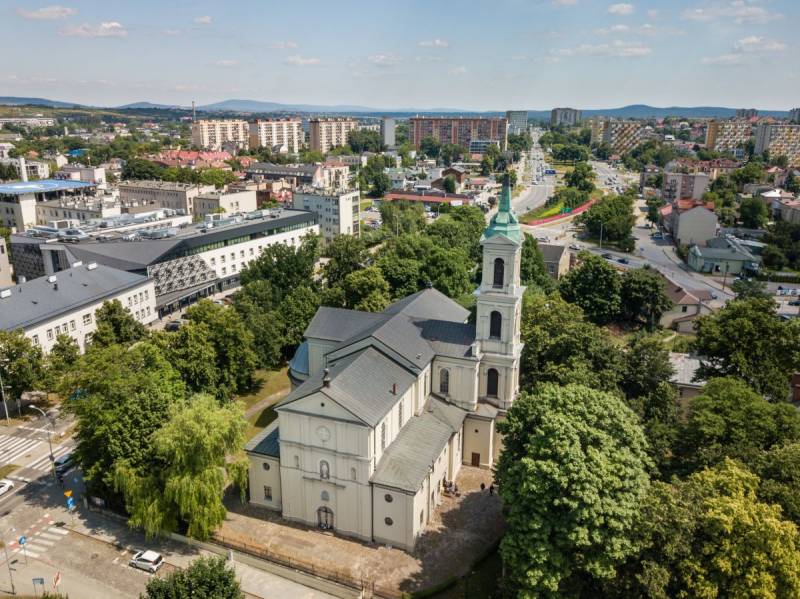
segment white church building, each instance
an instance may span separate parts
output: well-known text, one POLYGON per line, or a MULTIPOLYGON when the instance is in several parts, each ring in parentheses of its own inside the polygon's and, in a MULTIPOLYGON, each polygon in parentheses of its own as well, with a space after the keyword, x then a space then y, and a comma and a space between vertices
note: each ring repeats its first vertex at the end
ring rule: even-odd
POLYGON ((370 541, 411 550, 441 500, 445 481, 455 481, 462 464, 491 468, 502 446, 495 427, 518 394, 521 306, 524 289, 520 284, 521 232, 510 206, 510 188, 504 187, 499 208, 481 239, 483 250, 483 279, 478 290, 476 324, 468 324, 469 311, 432 288, 399 300, 380 313, 321 307, 313 318, 289 367, 294 390, 275 407, 279 418, 248 443, 250 502, 280 511, 284 518, 370 541))

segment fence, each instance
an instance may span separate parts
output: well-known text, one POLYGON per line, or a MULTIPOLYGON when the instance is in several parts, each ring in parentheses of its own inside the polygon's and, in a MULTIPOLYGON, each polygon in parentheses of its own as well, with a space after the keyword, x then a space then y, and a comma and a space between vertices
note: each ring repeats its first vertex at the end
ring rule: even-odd
POLYGON ((552 216, 534 220, 523 223, 531 226, 536 226, 567 218, 573 217, 584 212, 590 208, 597 200, 593 199, 575 208, 570 213, 557 214, 552 216))

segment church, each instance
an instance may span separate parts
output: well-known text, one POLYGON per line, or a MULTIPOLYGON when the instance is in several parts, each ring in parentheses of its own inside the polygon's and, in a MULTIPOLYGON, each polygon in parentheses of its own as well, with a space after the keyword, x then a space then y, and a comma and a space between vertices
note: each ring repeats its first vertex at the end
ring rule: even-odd
POLYGON ((455 481, 462 464, 490 469, 503 445, 495 426, 512 404, 519 391, 520 325, 523 288, 520 284, 521 235, 519 223, 511 211, 510 187, 504 186, 498 210, 481 238, 483 257, 482 280, 477 292, 476 324, 468 323, 469 311, 436 290, 426 289, 393 303, 380 314, 321 306, 306 330, 288 371, 294 388, 275 408, 279 418, 248 442, 250 502, 279 511, 284 518, 356 538, 411 550, 440 502, 446 481, 455 481))

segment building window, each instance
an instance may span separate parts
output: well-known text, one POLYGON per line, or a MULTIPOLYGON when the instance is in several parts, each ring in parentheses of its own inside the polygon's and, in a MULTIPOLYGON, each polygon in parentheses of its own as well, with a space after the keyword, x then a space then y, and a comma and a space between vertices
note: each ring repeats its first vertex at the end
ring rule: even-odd
POLYGON ((498 396, 499 378, 499 374, 497 370, 493 368, 490 368, 487 373, 487 396, 496 398, 498 396))
POLYGON ((59 335, 61 331, 60 328, 61 327, 57 325, 55 328, 55 335, 59 335))
POLYGON ((393 525, 393 521, 392 518, 388 517, 385 518, 385 523, 387 526, 391 526, 393 525))
POLYGON ((269 471, 271 468, 270 464, 266 462, 263 462, 262 465, 263 470, 265 471, 269 471))
POLYGON ((493 287, 498 288, 502 288, 504 284, 504 263, 503 259, 498 257, 494 260, 493 283, 493 287))
POLYGON ((324 501, 329 501, 330 498, 329 493, 328 491, 324 490, 321 493, 321 500, 324 501))
POLYGON ((387 503, 391 503, 393 501, 393 497, 392 495, 387 493, 388 494, 385 494, 384 498, 387 503))
POLYGON ((450 374, 448 369, 442 369, 440 372, 440 388, 439 390, 441 394, 446 395, 449 393, 449 380, 450 374))
POLYGON ((293 459, 295 468, 299 468, 300 466, 300 461, 299 456, 295 455, 293 459))
POLYGON ((215 258, 212 257, 210 260, 210 264, 211 266, 215 266, 216 262, 215 258))
POLYGON ((684 305, 683 307, 682 305, 682 312, 685 313, 687 312, 687 309, 688 307, 684 305))
POLYGON ((320 462, 319 467, 320 479, 330 479, 330 474, 329 463, 324 460, 320 462))
POLYGON ((32 341, 34 345, 39 345, 39 339, 38 335, 33 335, 32 337, 32 341))
POLYGON ((398 429, 402 428, 403 424, 404 412, 404 403, 402 399, 399 403, 398 410, 398 429))
POLYGON ((264 485, 266 486, 263 487, 264 491, 264 499, 268 501, 272 501, 272 488, 269 486, 264 485))
POLYGON ((92 317, 91 313, 88 313, 83 315, 82 320, 83 320, 83 324, 86 325, 91 324, 92 320, 92 317))
POLYGON ((500 339, 502 330, 502 315, 497 311, 492 311, 490 315, 490 329, 489 334, 490 338, 495 339, 500 339))
POLYGON ((70 320, 70 329, 71 331, 75 331, 76 329, 76 325, 75 320, 70 320))
POLYGON ((381 425, 381 449, 384 450, 386 446, 386 424, 384 421, 381 425))
POLYGON ((420 513, 420 524, 421 526, 424 522, 424 511, 423 509, 420 513))

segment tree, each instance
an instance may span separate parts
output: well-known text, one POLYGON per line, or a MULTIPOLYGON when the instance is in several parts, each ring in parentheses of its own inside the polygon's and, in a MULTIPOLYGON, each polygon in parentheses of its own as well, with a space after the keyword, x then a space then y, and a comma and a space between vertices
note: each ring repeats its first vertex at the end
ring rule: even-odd
POLYGON ((298 345, 302 342, 304 332, 320 305, 320 298, 316 291, 304 285, 293 290, 285 297, 278 310, 279 320, 283 324, 281 335, 283 355, 288 358, 293 354, 298 345))
POLYGON ((221 189, 225 186, 237 180, 236 176, 232 171, 215 168, 207 168, 200 171, 199 183, 206 185, 214 185, 217 189, 221 189))
POLYGON ((664 278, 656 271, 647 266, 643 268, 629 269, 622 275, 620 297, 622 314, 632 322, 643 321, 648 330, 653 331, 658 325, 663 314, 674 305, 666 293, 666 284, 664 278))
POLYGON ((447 175, 443 180, 443 188, 446 193, 450 193, 452 194, 456 192, 456 178, 452 175, 447 175))
POLYGON ((785 267, 788 261, 784 252, 779 248, 773 245, 767 245, 762 252, 762 260, 765 266, 775 270, 779 270, 785 267))
POLYGON ((731 286, 738 299, 771 299, 772 295, 767 290, 765 283, 756 279, 736 279, 731 286))
POLYGON ((412 234, 424 230, 426 223, 424 209, 418 202, 392 201, 392 202, 382 201, 379 208, 383 230, 392 235, 412 234))
POLYGON ((382 197, 391 187, 391 182, 384 170, 386 165, 383 156, 378 155, 369 157, 366 165, 362 168, 360 173, 362 185, 371 188, 372 195, 376 197, 382 197))
POLYGON ((759 198, 751 198, 743 198, 739 206, 739 213, 743 226, 748 228, 757 229, 762 228, 766 223, 768 219, 768 210, 766 204, 759 198))
POLYGON ((421 287, 421 283, 420 264, 417 260, 409 258, 400 258, 395 252, 388 252, 381 255, 376 264, 390 287, 391 293, 393 299, 399 299, 417 292, 421 287))
POLYGON ((128 309, 124 308, 119 300, 106 301, 95 313, 96 330, 92 336, 92 346, 106 347, 113 344, 132 344, 145 338, 148 334, 146 327, 135 319, 128 309))
POLYGON ((779 504, 782 508, 785 516, 796 524, 800 524, 800 443, 793 442, 774 446, 764 454, 758 466, 757 471, 761 479, 758 492, 760 498, 769 503, 779 504))
MULTIPOLYGON (((593 181, 596 176, 591 166, 587 162, 582 162, 575 165, 573 169, 565 175, 564 179, 567 186, 589 193, 594 190, 595 186, 593 181)), ((588 160, 588 152, 586 158, 588 160)))
POLYGON ((20 398, 23 392, 33 390, 43 378, 44 372, 44 361, 41 348, 33 343, 24 333, 21 329, 10 331, 0 331, 0 373, 4 385, 8 392, 7 399, 20 398))
POLYGON ((760 182, 764 176, 764 169, 762 165, 753 161, 747 163, 744 167, 733 171, 729 175, 730 178, 737 186, 740 190, 745 184, 760 182))
POLYGON ((449 166, 454 162, 461 160, 466 155, 468 155, 468 150, 464 147, 457 144, 446 143, 441 145, 439 152, 439 157, 441 161, 445 166, 449 166))
POLYGON ((346 306, 353 309, 374 312, 380 312, 388 306, 390 299, 389 286, 378 268, 373 266, 352 273, 345 277, 343 287, 346 306))
POLYGON ((326 281, 329 286, 341 285, 347 275, 362 268, 366 262, 368 255, 365 244, 360 238, 349 235, 337 235, 326 248, 326 254, 329 260, 324 269, 326 281))
POLYGON ((584 312, 591 321, 601 324, 614 320, 620 314, 621 300, 621 279, 614 267, 605 260, 599 256, 583 252, 579 256, 580 263, 578 267, 566 274, 559 283, 559 289, 564 299, 581 307, 584 312))
POLYGON ((55 343, 52 347, 44 362, 44 379, 47 390, 52 391, 58 388, 63 377, 69 373, 77 364, 80 359, 80 348, 75 340, 67 334, 59 334, 55 343))
POLYGON ((142 599, 244 599, 244 595, 239 584, 235 570, 228 566, 224 556, 200 557, 191 562, 188 568, 171 571, 163 578, 153 577, 147 582, 146 593, 142 599))
POLYGON ((635 414, 614 395, 578 385, 559 386, 545 383, 533 394, 522 394, 509 410, 507 419, 497 425, 504 438, 504 446, 497 463, 496 476, 506 511, 507 531, 500 547, 509 586, 519 597, 560 597, 583 586, 585 579, 600 580, 614 578, 616 566, 637 551, 630 538, 648 487, 646 441, 635 414))
POLYGON ((143 471, 132 467, 124 460, 114 465, 115 488, 123 493, 131 527, 143 529, 149 537, 176 531, 180 522, 186 522, 188 536, 206 540, 225 517, 226 512, 222 499, 223 491, 229 482, 235 483, 243 493, 247 483, 247 460, 227 461, 227 456, 240 450, 243 443, 246 424, 241 403, 218 404, 210 395, 196 395, 188 402, 177 402, 170 406, 165 424, 153 433, 151 440, 153 458, 157 466, 143 471))
POLYGON ((279 300, 291 290, 301 285, 306 285, 313 280, 314 269, 319 255, 319 237, 312 235, 304 236, 299 248, 277 243, 266 246, 260 256, 241 271, 241 282, 244 287, 254 281, 260 280, 268 282, 276 300, 279 300))
POLYGON ((668 383, 675 373, 669 359, 669 353, 661 338, 656 335, 647 335, 639 334, 631 339, 624 353, 624 369, 620 385, 627 398, 632 399, 649 395, 657 391, 659 386, 664 383, 668 383))
POLYGON ((716 312, 699 318, 695 326, 697 334, 695 345, 697 352, 704 357, 698 375, 706 380, 713 377, 732 376, 743 380, 756 391, 775 401, 784 401, 788 395, 788 381, 800 361, 800 322, 784 322, 777 318, 774 302, 770 299, 737 299, 716 312))
POLYGON ((348 146, 352 149, 351 153, 360 154, 364 152, 380 153, 383 149, 383 145, 381 139, 380 133, 376 131, 366 130, 352 130, 347 135, 348 146))
POLYGON ((441 143, 432 137, 426 137, 421 140, 420 145, 420 150, 422 154, 429 158, 434 159, 438 159, 439 153, 441 147, 441 143))
POLYGON ((800 578, 796 566, 800 557, 800 539, 796 525, 782 519, 780 507, 760 502, 757 498, 758 477, 730 459, 715 467, 698 472, 675 484, 655 483, 643 504, 635 541, 643 549, 620 569, 617 579, 610 583, 601 596, 662 598, 669 597, 739 597, 747 599, 793 597, 800 595, 800 578))
POLYGON ((535 285, 544 291, 551 291, 555 286, 553 280, 549 275, 545 264, 543 255, 536 240, 532 235, 525 233, 521 252, 520 269, 520 276, 521 284, 526 286, 535 285))
POLYGON ((212 342, 212 333, 206 323, 200 322, 185 322, 176 333, 162 333, 158 336, 154 336, 153 341, 162 348, 165 356, 173 367, 180 375, 189 393, 215 393, 220 377, 216 359, 216 350, 212 342))
POLYGON ((151 436, 165 423, 169 406, 185 398, 185 387, 178 372, 174 369, 156 346, 146 341, 129 348, 119 345, 95 348, 82 356, 80 363, 65 379, 60 390, 62 397, 71 398, 61 405, 76 415, 76 456, 88 488, 95 495, 114 500, 113 472, 117 461, 124 460, 132 470, 144 471, 153 466, 151 436))
POLYGON ((607 196, 594 204, 581 216, 582 221, 589 232, 593 237, 600 238, 602 228, 602 236, 604 240, 621 242, 630 238, 632 229, 636 221, 633 211, 634 197, 628 194, 612 196, 607 196))

